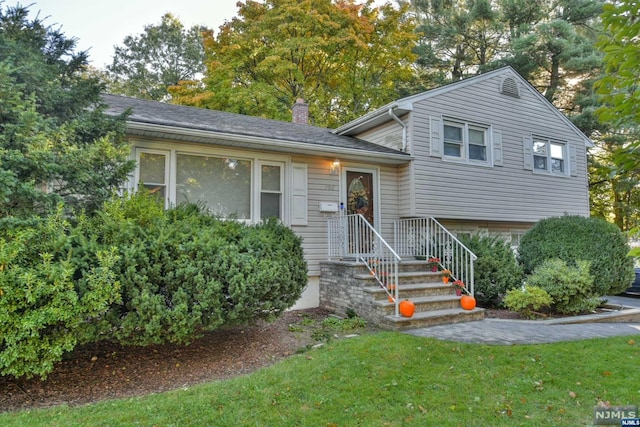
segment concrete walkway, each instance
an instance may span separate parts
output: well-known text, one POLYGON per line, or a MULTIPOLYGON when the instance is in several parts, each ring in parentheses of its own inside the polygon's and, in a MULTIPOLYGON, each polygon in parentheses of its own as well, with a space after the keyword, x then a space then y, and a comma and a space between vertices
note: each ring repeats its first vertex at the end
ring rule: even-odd
MULTIPOLYGON (((537 321, 494 319, 485 319, 480 321, 435 326, 404 331, 407 333, 416 336, 437 338, 441 340, 499 345, 536 344, 630 335, 640 336, 640 323, 577 323, 567 324, 554 321, 537 321)), ((640 298, 610 297, 608 302, 622 305, 640 307, 640 298)))

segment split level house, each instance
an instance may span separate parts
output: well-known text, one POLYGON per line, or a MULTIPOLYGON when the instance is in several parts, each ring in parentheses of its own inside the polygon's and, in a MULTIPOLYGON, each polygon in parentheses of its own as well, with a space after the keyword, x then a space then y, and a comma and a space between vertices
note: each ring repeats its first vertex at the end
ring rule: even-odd
MULTIPOLYGON (((253 222, 275 215, 301 237, 308 266, 308 286, 295 308, 324 307, 344 312, 351 309, 358 313, 379 310, 372 320, 397 317, 399 301, 426 278, 407 279, 413 270, 425 270, 425 258, 438 258, 437 272, 426 271, 422 274, 440 276, 443 268, 464 282, 465 292, 473 294, 473 256, 457 239, 461 234, 499 234, 516 246, 521 235, 542 218, 567 214, 589 216, 587 161, 588 138, 511 67, 506 67, 398 100, 332 130, 307 124, 308 108, 301 99, 293 106, 292 123, 105 94, 104 98, 112 115, 128 110, 127 136, 137 165, 129 187, 145 186, 165 199, 167 207, 184 202, 203 202, 215 215, 253 222)), ((449 299, 448 292, 439 291, 432 299, 449 299)), ((426 294, 415 294, 412 299, 429 298, 426 294)))

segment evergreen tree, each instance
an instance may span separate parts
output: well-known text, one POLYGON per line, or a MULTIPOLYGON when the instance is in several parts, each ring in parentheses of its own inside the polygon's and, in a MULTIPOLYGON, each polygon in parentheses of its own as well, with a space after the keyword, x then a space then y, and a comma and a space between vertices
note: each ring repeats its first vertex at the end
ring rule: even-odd
POLYGON ((126 179, 132 165, 125 160, 129 150, 123 139, 124 119, 111 119, 104 115, 100 95, 103 88, 98 79, 82 74, 87 65, 87 52, 74 52, 76 39, 68 38, 58 30, 47 26, 37 18, 30 21, 28 8, 17 6, 0 9, 0 217, 3 221, 51 213, 60 201, 65 201, 68 207, 78 206, 91 210, 99 206, 126 179))

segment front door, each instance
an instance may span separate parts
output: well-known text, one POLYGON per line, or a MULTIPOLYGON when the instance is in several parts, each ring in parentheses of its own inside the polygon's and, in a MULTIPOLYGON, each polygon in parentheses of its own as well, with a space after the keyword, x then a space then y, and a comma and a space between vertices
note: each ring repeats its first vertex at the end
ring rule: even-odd
MULTIPOLYGON (((372 227, 376 227, 377 223, 376 185, 376 176, 375 171, 362 169, 347 169, 345 173, 345 182, 344 193, 346 201, 346 215, 361 214, 372 227)), ((372 253, 375 237, 369 228, 358 221, 354 219, 349 221, 347 233, 348 238, 347 247, 347 255, 357 257, 363 256, 372 253)))
POLYGON ((367 172, 347 170, 346 175, 347 193, 347 215, 357 214, 361 214, 370 224, 374 225, 375 221, 374 180, 374 174, 371 172, 367 172))

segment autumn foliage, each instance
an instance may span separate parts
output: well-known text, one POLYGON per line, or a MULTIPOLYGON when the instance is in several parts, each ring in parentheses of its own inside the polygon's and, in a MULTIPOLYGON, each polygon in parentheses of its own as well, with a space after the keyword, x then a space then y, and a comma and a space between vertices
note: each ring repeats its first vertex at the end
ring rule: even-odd
POLYGON ((203 34, 207 69, 203 81, 184 81, 170 90, 175 103, 290 121, 291 107, 297 98, 304 98, 309 104, 311 119, 315 125, 331 127, 340 125, 397 98, 401 86, 414 78, 412 66, 415 57, 412 51, 416 38, 415 25, 407 12, 408 4, 397 10, 390 4, 377 8, 371 0, 364 4, 356 4, 354 0, 267 0, 263 2, 238 2, 238 16, 224 24, 215 36, 211 33, 203 34))

